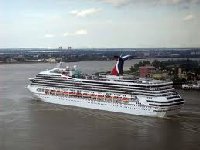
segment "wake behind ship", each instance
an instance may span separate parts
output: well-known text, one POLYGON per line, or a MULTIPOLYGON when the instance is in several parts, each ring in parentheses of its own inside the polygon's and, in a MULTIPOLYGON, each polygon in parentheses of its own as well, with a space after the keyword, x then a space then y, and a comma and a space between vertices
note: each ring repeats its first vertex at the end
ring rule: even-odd
POLYGON ((174 89, 171 82, 162 81, 149 79, 140 79, 134 80, 129 77, 123 76, 123 62, 130 56, 126 56, 122 57, 116 57, 118 60, 111 73, 111 75, 92 75, 82 74, 76 67, 72 68, 64 67, 57 67, 50 70, 40 72, 35 78, 30 79, 31 83, 28 88, 35 96, 39 98, 43 101, 57 104, 66 105, 76 106, 85 108, 94 109, 104 110, 114 112, 118 112, 136 115, 140 115, 160 117, 164 117, 177 114, 180 110, 183 104, 184 104, 184 100, 180 96, 174 89))

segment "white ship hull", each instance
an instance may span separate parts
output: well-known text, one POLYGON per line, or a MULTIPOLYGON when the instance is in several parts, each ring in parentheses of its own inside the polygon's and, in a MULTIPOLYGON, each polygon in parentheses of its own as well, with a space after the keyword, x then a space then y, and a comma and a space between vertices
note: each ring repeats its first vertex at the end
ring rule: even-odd
POLYGON ((36 91, 36 87, 34 87, 28 86, 28 88, 34 95, 40 99, 45 102, 56 104, 65 105, 75 106, 84 108, 93 109, 103 110, 113 112, 117 112, 135 115, 151 116, 156 117, 165 117, 173 115, 178 113, 180 110, 179 108, 177 109, 165 111, 157 112, 153 111, 156 109, 153 109, 135 104, 135 105, 122 104, 118 103, 105 102, 97 101, 89 99, 78 98, 70 97, 58 96, 54 95, 50 95, 42 94, 36 91))

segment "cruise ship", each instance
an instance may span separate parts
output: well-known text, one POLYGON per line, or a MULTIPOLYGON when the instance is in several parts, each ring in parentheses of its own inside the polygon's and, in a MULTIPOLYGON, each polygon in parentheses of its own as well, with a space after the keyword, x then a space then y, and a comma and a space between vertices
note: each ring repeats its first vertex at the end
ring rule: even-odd
POLYGON ((56 67, 50 70, 43 71, 38 74, 33 78, 30 78, 31 83, 27 87, 35 96, 45 102, 57 104, 74 106, 91 109, 95 109, 108 111, 112 112, 125 113, 135 115, 151 116, 158 117, 165 117, 175 115, 180 112, 180 110, 184 103, 184 101, 178 93, 174 90, 173 86, 173 82, 171 82, 149 79, 134 79, 130 76, 123 75, 123 69, 124 61, 128 59, 129 55, 123 57, 121 56, 116 56, 117 63, 116 64, 109 75, 103 74, 90 75, 84 74, 76 67, 56 67))

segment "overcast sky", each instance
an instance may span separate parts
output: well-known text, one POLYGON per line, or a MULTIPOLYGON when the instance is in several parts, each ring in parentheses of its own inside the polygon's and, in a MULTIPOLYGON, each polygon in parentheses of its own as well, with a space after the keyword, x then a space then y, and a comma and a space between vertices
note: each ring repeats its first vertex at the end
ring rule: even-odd
POLYGON ((123 48, 158 47, 200 47, 200 0, 0 0, 0 48, 39 48, 43 47, 56 48, 60 46, 65 47, 71 46, 74 48, 123 48))

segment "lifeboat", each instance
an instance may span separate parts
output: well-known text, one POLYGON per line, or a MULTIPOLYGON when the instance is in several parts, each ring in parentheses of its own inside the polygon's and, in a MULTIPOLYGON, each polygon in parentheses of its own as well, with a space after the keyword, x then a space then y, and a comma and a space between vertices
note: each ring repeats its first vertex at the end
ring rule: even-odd
POLYGON ((76 95, 79 97, 83 96, 81 95, 83 94, 79 92, 78 91, 76 95))
POLYGON ((122 100, 122 102, 129 102, 129 98, 127 98, 123 97, 122 100))
POLYGON ((97 99, 100 100, 104 100, 104 95, 97 95, 97 99))
POLYGON ((77 94, 74 92, 69 92, 67 93, 71 96, 75 96, 77 94))
POLYGON ((104 95, 96 95, 100 98, 104 97, 104 95))
POLYGON ((62 95, 62 92, 60 91, 56 91, 56 95, 62 95))
POLYGON ((94 94, 92 94, 90 95, 92 99, 96 99, 96 95, 94 94))
POLYGON ((106 95, 105 98, 107 100, 112 100, 112 97, 110 95, 106 95))
POLYGON ((119 99, 119 97, 118 96, 114 96, 111 98, 115 99, 119 99))
POLYGON ((82 96, 85 97, 90 97, 90 95, 86 93, 83 93, 82 96))
POLYGON ((63 95, 68 96, 69 92, 63 92, 63 95))

